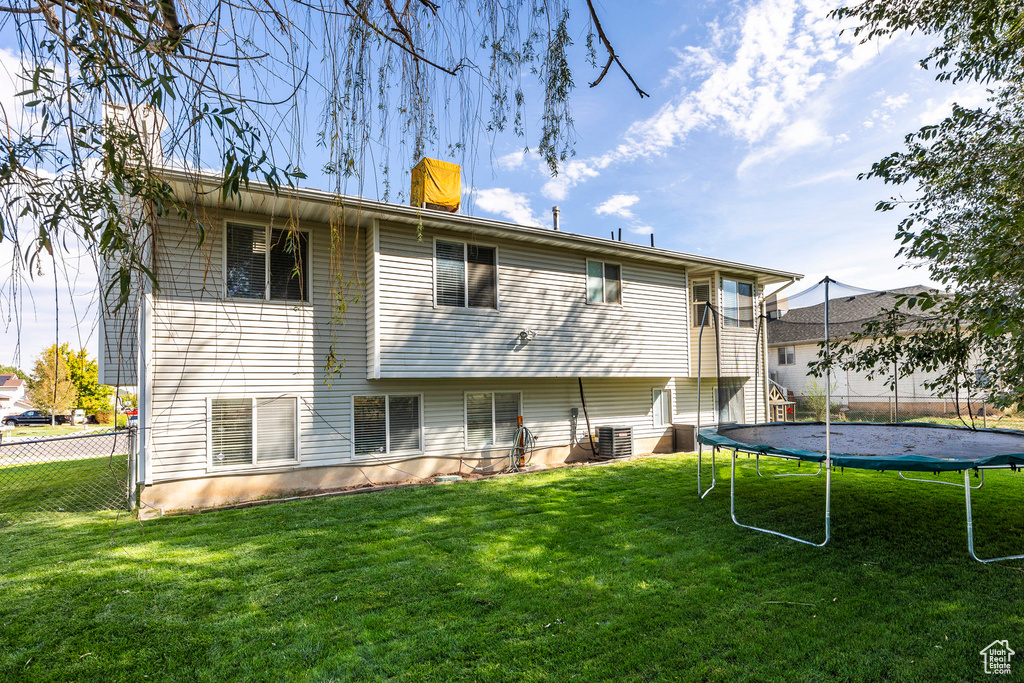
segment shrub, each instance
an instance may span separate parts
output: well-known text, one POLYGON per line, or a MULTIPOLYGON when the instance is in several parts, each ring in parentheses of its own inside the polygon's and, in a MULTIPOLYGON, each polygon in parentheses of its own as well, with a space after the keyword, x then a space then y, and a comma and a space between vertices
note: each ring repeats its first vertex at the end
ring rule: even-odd
POLYGON ((112 423, 113 419, 113 414, 108 412, 97 412, 95 416, 97 423, 102 424, 108 425, 112 423))
MULTIPOLYGON (((812 414, 814 420, 819 421, 825 421, 826 415, 826 394, 825 389, 816 382, 811 382, 808 386, 806 394, 802 399, 803 407, 812 414)), ((833 399, 831 403, 831 416, 833 421, 844 421, 846 418, 845 413, 841 412, 842 404, 833 399)), ((833 390, 838 388, 836 385, 833 390)))

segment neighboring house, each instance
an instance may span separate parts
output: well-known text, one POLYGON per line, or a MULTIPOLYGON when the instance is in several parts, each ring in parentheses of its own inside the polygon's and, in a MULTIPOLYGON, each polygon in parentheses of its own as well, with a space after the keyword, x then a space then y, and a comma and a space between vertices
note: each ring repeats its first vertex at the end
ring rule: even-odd
POLYGON ((0 374, 0 418, 8 415, 22 412, 31 408, 31 404, 27 399, 25 381, 15 375, 5 374, 0 374))
MULTIPOLYGON (((825 391, 824 379, 808 375, 808 365, 818 359, 820 344, 825 338, 824 322, 825 306, 823 302, 812 306, 790 309, 780 317, 770 320, 767 325, 770 377, 792 396, 798 398, 825 391)), ((852 410, 877 410, 887 406, 898 396, 899 406, 919 412, 947 413, 956 409, 951 397, 940 397, 923 385, 934 378, 939 373, 915 373, 898 381, 898 392, 893 392, 886 384, 887 373, 882 371, 872 380, 867 379, 866 373, 841 369, 832 373, 832 397, 852 410)), ((862 330, 865 323, 878 317, 884 312, 893 308, 899 296, 935 290, 924 285, 829 299, 829 336, 835 342, 862 330)))
POLYGON ((590 455, 578 378, 582 378, 591 426, 632 425, 636 452, 670 451, 674 423, 696 423, 697 395, 695 301, 708 301, 721 310, 722 390, 715 392, 715 336, 710 329, 703 336, 702 421, 755 419, 755 404, 764 420, 765 346, 758 347, 755 326, 764 287, 794 281, 798 274, 615 241, 302 189, 280 191, 252 183, 236 207, 220 204, 215 178, 168 170, 166 177, 181 197, 204 215, 205 239, 200 245, 196 229, 175 218, 161 218, 149 251, 160 289, 140 295, 141 307, 126 306, 103 317, 101 381, 140 387, 138 476, 143 504, 159 509, 174 509, 261 497, 287 491, 325 489, 401 480, 469 469, 462 465, 495 462, 509 451, 518 415, 537 438, 535 461, 553 463, 590 455), (333 324, 341 300, 345 307, 341 321, 333 324), (300 235, 289 238, 285 230, 293 224, 300 235))

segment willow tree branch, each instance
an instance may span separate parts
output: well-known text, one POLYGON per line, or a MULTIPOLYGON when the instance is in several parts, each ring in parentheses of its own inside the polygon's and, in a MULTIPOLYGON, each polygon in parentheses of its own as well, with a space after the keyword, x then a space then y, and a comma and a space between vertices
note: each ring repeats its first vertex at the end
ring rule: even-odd
POLYGON ((588 85, 592 88, 596 87, 603 79, 609 70, 613 63, 617 64, 621 70, 633 86, 641 98, 650 97, 650 95, 641 89, 627 69, 622 64, 604 30, 598 16, 592 0, 587 0, 587 5, 589 9, 590 15, 598 35, 608 54, 608 60, 597 79, 588 85))

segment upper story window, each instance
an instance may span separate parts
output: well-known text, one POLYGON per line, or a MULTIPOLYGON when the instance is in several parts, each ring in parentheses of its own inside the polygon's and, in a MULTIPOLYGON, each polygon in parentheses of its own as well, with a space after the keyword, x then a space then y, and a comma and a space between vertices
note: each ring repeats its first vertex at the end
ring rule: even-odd
POLYGON ((722 304, 724 323, 725 327, 740 327, 753 328, 753 283, 727 279, 722 280, 722 304))
POLYGON ((209 401, 210 438, 210 463, 212 469, 225 469, 256 466, 276 466, 296 463, 299 456, 296 436, 297 414, 297 400, 293 397, 278 397, 274 398, 214 398, 209 401))
POLYGON ((497 309, 497 248, 439 239, 435 241, 435 303, 439 306, 497 309))
POLYGON ((795 346, 785 346, 783 347, 778 347, 777 351, 778 355, 778 365, 795 365, 795 346))
POLYGON ((693 327, 700 327, 702 323, 706 326, 714 325, 714 321, 710 319, 711 309, 707 306, 710 302, 711 288, 710 280, 695 280, 692 285, 692 293, 693 311, 691 323, 693 327))
POLYGON ((309 301, 308 273, 309 255, 309 238, 306 233, 291 229, 275 229, 268 227, 228 223, 226 233, 226 293, 228 297, 269 300, 309 301))
POLYGON ((608 303, 621 304, 621 266, 616 264, 587 260, 587 303, 608 303))

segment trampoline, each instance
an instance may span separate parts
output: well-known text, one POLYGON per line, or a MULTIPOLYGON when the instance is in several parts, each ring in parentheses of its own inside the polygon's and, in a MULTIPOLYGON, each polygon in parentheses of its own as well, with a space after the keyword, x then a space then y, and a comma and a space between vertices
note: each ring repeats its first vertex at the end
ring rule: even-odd
POLYGON ((882 424, 860 423, 817 423, 769 423, 752 425, 736 424, 701 430, 698 435, 699 443, 712 447, 712 459, 719 450, 726 449, 732 452, 730 506, 732 521, 739 526, 814 546, 825 546, 830 540, 831 472, 834 467, 897 472, 901 478, 913 481, 962 487, 965 493, 968 551, 973 559, 983 563, 1024 558, 1020 555, 982 559, 975 554, 971 491, 984 485, 984 471, 992 469, 1010 469, 1014 471, 1024 466, 1024 432, 994 429, 974 430, 967 428, 921 423, 882 424), (761 456, 818 464, 818 471, 804 474, 778 474, 773 476, 818 476, 823 470, 826 476, 825 537, 821 543, 738 522, 735 511, 736 461, 739 452, 755 456, 759 477, 761 456), (935 473, 958 472, 963 474, 963 483, 918 477, 908 477, 904 473, 935 473), (978 473, 979 483, 973 486, 969 480, 971 471, 978 473))

